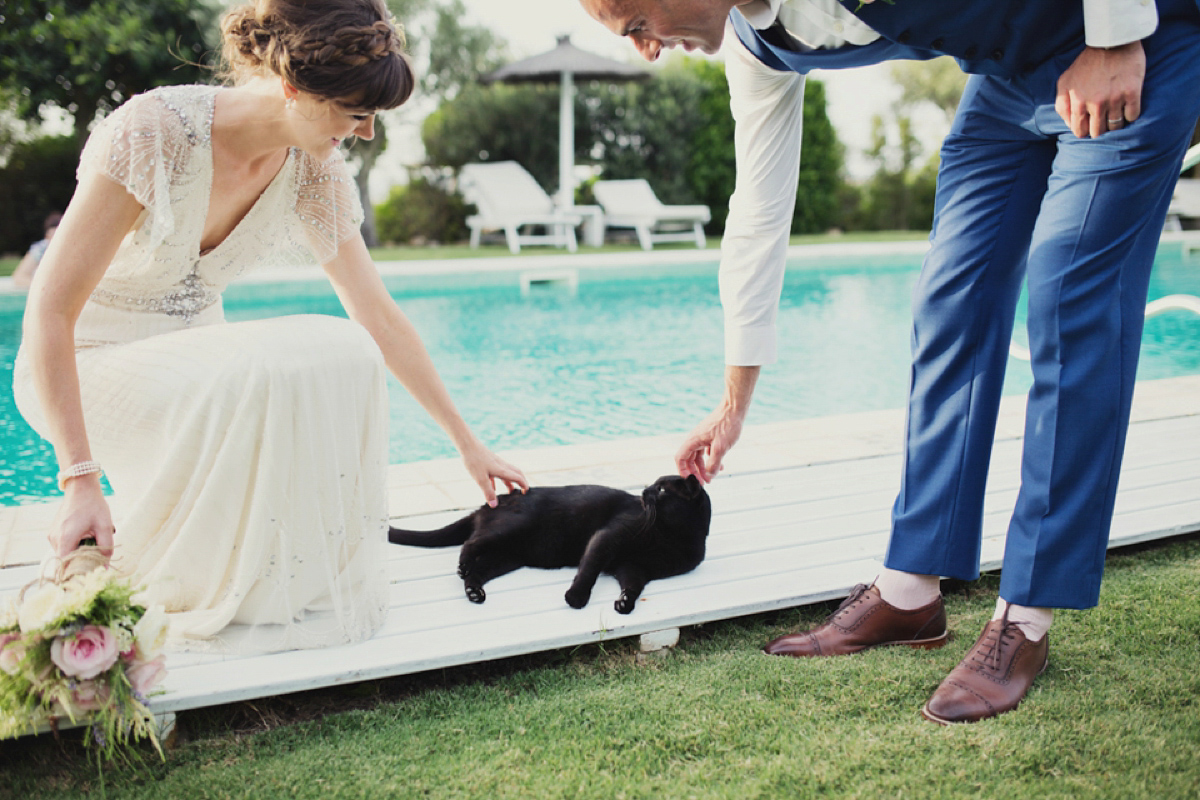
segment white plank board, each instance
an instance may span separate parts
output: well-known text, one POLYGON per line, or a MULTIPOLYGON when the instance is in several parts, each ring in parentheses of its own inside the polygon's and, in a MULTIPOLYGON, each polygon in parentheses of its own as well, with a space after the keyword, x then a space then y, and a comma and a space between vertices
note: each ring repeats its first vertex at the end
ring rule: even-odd
MULTIPOLYGON (((469 604, 455 575, 457 549, 435 551, 396 546, 388 564, 393 577, 393 613, 373 640, 344 648, 241 659, 235 672, 218 657, 181 654, 172 661, 167 694, 155 701, 155 709, 165 711, 388 676, 606 640, 843 597, 855 583, 870 580, 879 569, 886 541, 899 457, 889 456, 729 476, 712 485, 715 513, 707 560, 691 574, 651 583, 632 615, 617 615, 611 605, 619 592, 614 580, 602 577, 587 608, 575 612, 561 600, 573 571, 523 570, 489 583, 487 603, 469 604)), ((1130 456, 1122 480, 1110 547, 1200 529, 1200 459, 1191 456, 1188 442, 1200 440, 1199 417, 1140 423, 1130 438, 1130 456)), ((983 569, 999 567, 1005 531, 1018 483, 1019 441, 998 442, 985 522, 983 569)), ((434 528, 462 512, 442 512, 404 521, 413 527, 434 528)))
MULTIPOLYGON (((892 437, 878 430, 859 430, 849 417, 841 423, 858 438, 833 458, 813 458, 812 442, 782 425, 744 437, 741 463, 755 468, 734 470, 711 485, 714 513, 707 560, 691 574, 651 583, 632 615, 620 615, 611 607, 619 592, 615 579, 602 577, 587 608, 573 611, 562 600, 574 570, 522 570, 488 583, 488 601, 480 606, 468 602, 456 574, 457 548, 433 550, 393 546, 388 551, 391 611, 382 629, 369 641, 352 646, 237 658, 208 654, 172 653, 165 692, 152 702, 159 713, 433 669, 618 638, 838 598, 878 573, 887 542, 891 505, 898 487, 900 455, 892 437)), ((1200 529, 1200 415, 1178 415, 1179 402, 1158 401, 1166 416, 1132 424, 1115 512, 1110 548, 1200 529)), ((995 445, 985 504, 982 569, 997 569, 1002 556, 1005 532, 1018 490, 1021 440, 1008 432, 995 445)), ((547 453, 541 476, 560 476, 559 482, 591 482, 598 475, 613 475, 614 485, 636 490, 634 472, 619 457, 653 463, 664 445, 655 438, 596 452, 593 462, 578 451, 547 453)), ((0 513, 2 552, 26 554, 24 563, 0 569, 0 593, 15 590, 38 574, 28 554, 46 546, 33 538, 48 517, 46 508, 21 513, 27 524, 0 513)), ((443 491, 397 522, 416 529, 436 528, 464 513, 457 489, 443 491)), ((426 481, 460 481, 450 465, 430 462, 394 471, 392 484, 407 493, 426 493, 426 481)), ((895 425, 892 414, 864 415, 865 424, 895 425)), ((801 426, 802 430, 832 436, 820 427, 801 426)))

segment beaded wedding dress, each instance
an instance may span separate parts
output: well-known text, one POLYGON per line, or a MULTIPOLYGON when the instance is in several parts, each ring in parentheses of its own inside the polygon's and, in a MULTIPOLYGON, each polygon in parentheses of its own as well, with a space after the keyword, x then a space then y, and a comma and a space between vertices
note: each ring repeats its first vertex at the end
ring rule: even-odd
MULTIPOLYGON (((131 99, 94 130, 81 158, 80 173, 98 171, 124 186, 145 208, 76 322, 76 349, 85 419, 93 456, 103 465, 114 492, 115 566, 145 586, 150 600, 162 603, 170 614, 173 647, 243 653, 326 646, 366 639, 383 623, 388 587, 382 569, 386 544, 387 391, 382 356, 365 329, 346 319, 314 315, 225 323, 220 293, 233 278, 255 266, 326 262, 361 223, 361 206, 340 154, 321 164, 297 148, 236 229, 209 253, 199 251, 212 182, 211 125, 218 87, 164 87, 131 99)), ((44 436, 46 424, 23 352, 14 369, 14 392, 20 412, 44 436)))

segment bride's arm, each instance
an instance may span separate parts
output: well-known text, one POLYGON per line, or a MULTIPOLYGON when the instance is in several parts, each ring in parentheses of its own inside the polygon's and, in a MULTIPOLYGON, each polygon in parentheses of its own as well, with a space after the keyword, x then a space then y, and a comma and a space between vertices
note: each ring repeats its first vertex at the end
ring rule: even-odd
MULTIPOLYGON (((122 239, 141 213, 142 206, 121 186, 106 177, 85 172, 35 275, 26 304, 23 339, 31 364, 34 384, 49 428, 49 437, 61 470, 92 459, 84 422, 74 347, 74 327, 84 303, 108 267, 122 239)), ((111 553, 114 529, 97 473, 69 479, 64 488, 65 497, 49 538, 59 556, 69 553, 83 538, 94 538, 104 551, 111 553)))
POLYGON ((511 490, 516 486, 528 490, 528 482, 520 470, 494 455, 472 432, 455 407, 416 330, 391 297, 373 263, 361 236, 355 234, 342 243, 335 258, 324 266, 342 303, 350 317, 367 329, 381 350, 388 368, 448 435, 463 458, 469 472, 482 489, 488 504, 495 505, 496 497, 493 480, 498 478, 511 490))

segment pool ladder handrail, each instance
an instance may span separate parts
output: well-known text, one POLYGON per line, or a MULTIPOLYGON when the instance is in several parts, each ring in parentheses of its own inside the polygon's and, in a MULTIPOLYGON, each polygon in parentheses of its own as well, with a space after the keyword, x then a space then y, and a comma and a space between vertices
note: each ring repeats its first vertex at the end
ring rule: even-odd
POLYGON ((1200 144, 1196 144, 1189 148, 1185 155, 1181 169, 1181 173, 1190 169, 1200 164, 1200 144))
MULTIPOLYGON (((1185 310, 1200 315, 1200 297, 1186 294, 1173 294, 1155 300, 1147 304, 1145 314, 1147 318, 1165 312, 1175 310, 1185 310)), ((1030 361, 1031 355, 1028 348, 1014 341, 1010 341, 1009 355, 1014 358, 1025 361, 1030 361)))

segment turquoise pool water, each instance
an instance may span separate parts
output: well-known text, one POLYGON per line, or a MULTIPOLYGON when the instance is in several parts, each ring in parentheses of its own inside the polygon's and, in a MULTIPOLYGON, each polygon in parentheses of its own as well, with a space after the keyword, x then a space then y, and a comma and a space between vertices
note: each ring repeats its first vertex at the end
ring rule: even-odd
MULTIPOLYGON (((483 439, 496 449, 553 445, 687 431, 721 398, 723 366, 722 324, 714 265, 636 270, 583 270, 575 294, 561 285, 535 286, 523 297, 514 272, 432 279, 388 278, 388 286, 421 333, 463 415, 483 439)), ((917 256, 828 260, 794 265, 788 271, 780 313, 780 354, 758 383, 751 424, 903 406, 906 392, 910 293, 920 264, 917 256)), ((22 421, 11 400, 11 369, 20 335, 21 297, 0 298, 0 504, 12 504, 55 493, 53 450, 22 421)), ((1148 319, 1139 378, 1148 379, 1200 373, 1200 316, 1178 312, 1148 319)), ((297 313, 343 314, 327 283, 299 284, 235 284, 226 294, 226 314, 232 321, 297 313)), ((391 389, 391 462, 396 463, 455 455, 443 434, 394 380, 391 389)), ((1162 248, 1151 288, 1150 299, 1173 293, 1200 294, 1200 261, 1183 259, 1177 245, 1162 248)), ((1028 364, 1011 359, 1005 393, 1024 393, 1030 384, 1028 364)))

